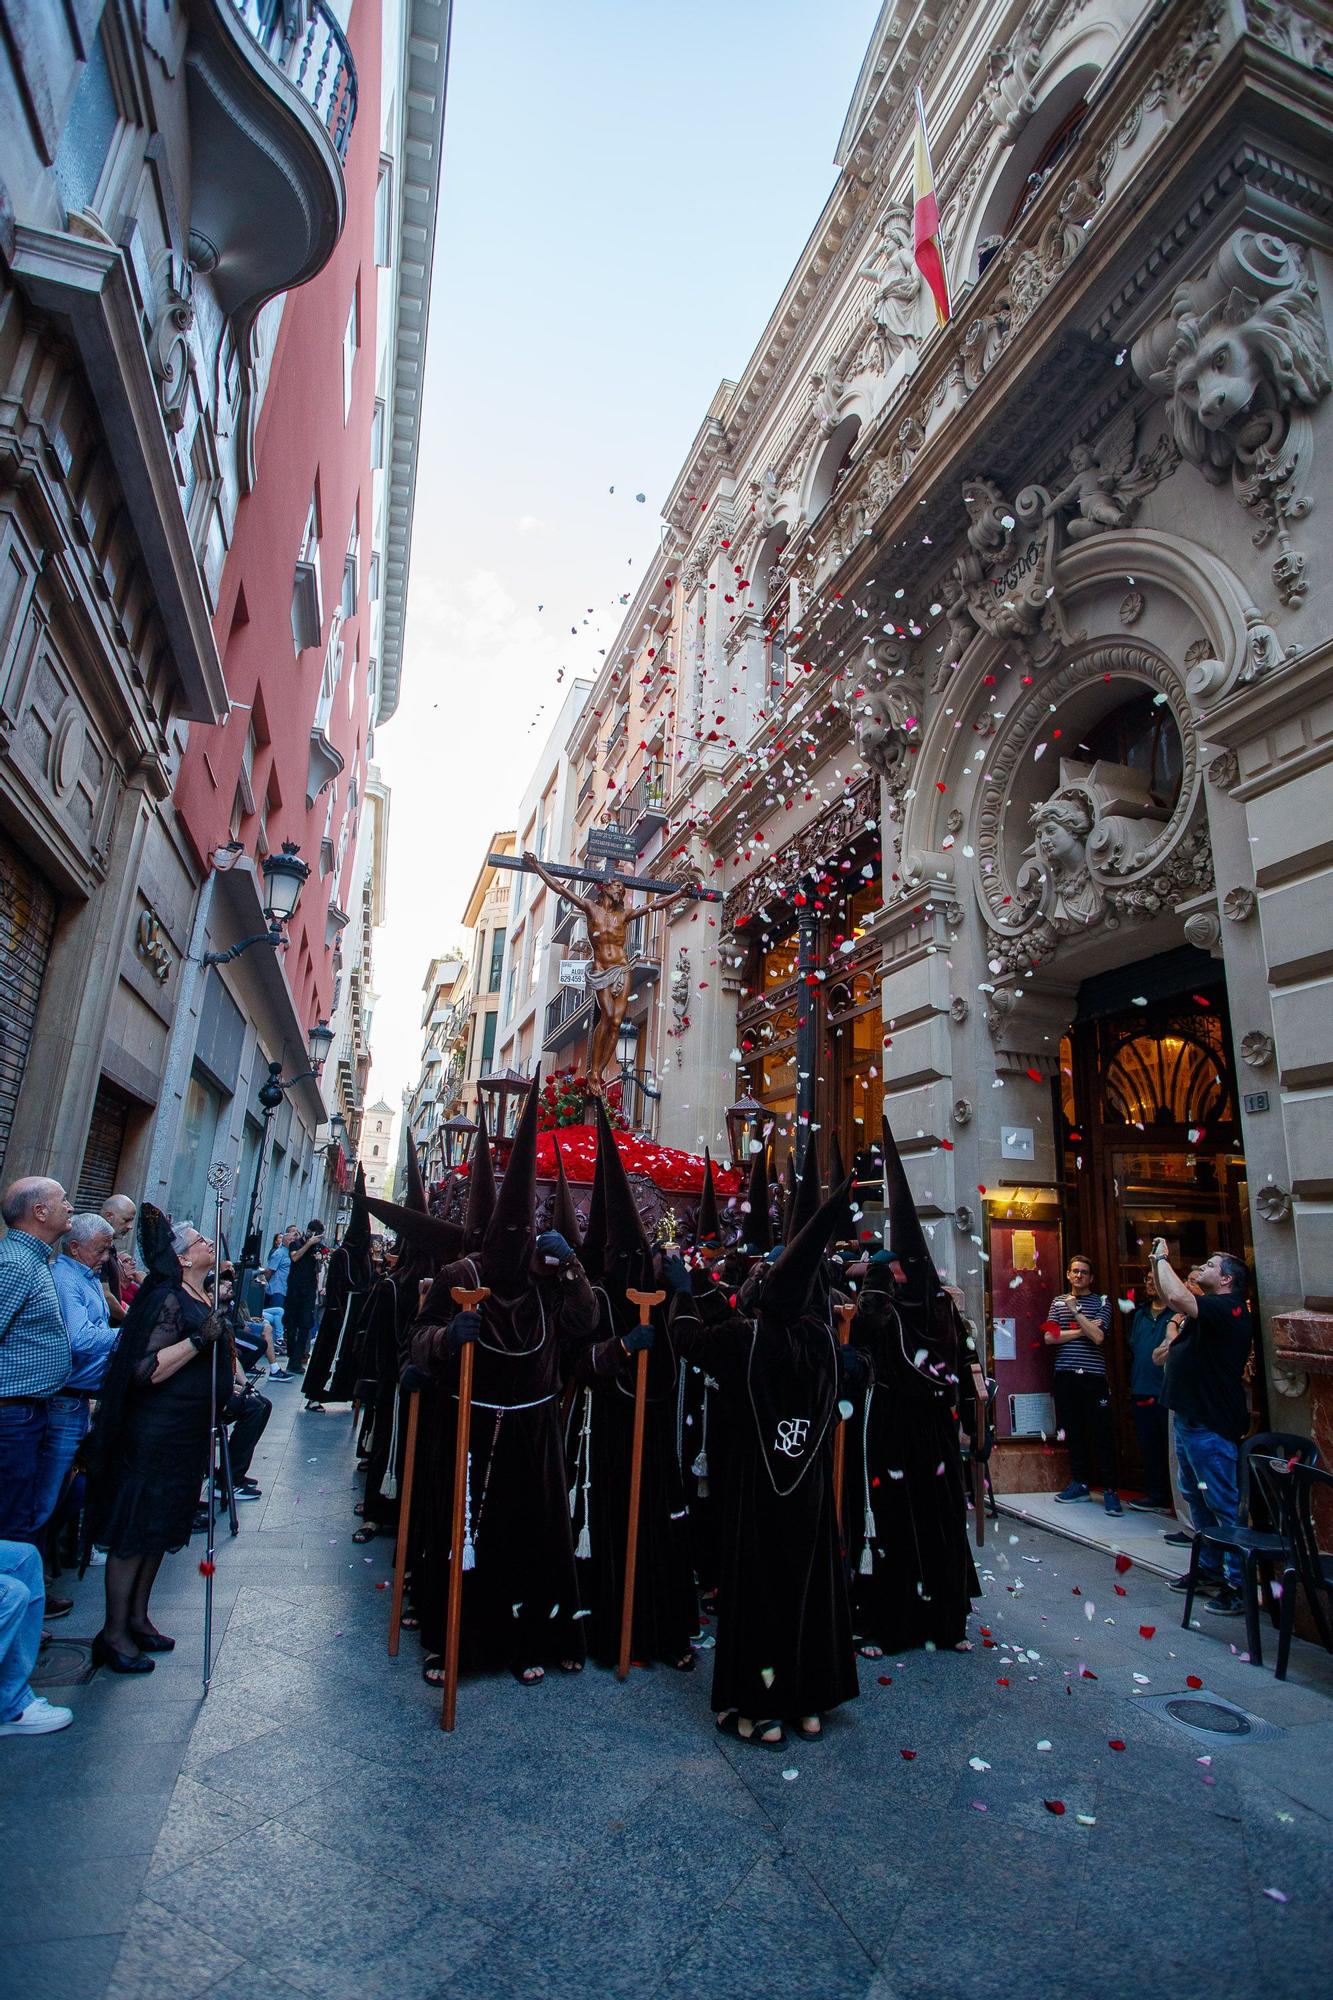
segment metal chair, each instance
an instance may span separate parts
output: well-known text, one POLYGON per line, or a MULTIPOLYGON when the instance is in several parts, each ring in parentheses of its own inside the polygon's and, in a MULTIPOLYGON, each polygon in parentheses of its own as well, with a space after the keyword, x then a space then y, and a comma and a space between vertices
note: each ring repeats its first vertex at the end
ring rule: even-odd
POLYGON ((1289 1463, 1311 1466, 1319 1459, 1318 1449, 1311 1439, 1297 1434, 1259 1433, 1241 1442, 1238 1458, 1238 1525, 1232 1528, 1212 1527, 1198 1531, 1191 1551, 1182 1627, 1188 1628, 1199 1583, 1201 1558, 1205 1547, 1236 1554, 1240 1559, 1247 1648, 1251 1664, 1263 1666, 1259 1616, 1259 1595, 1264 1563, 1275 1571, 1288 1563, 1292 1552, 1281 1524, 1285 1505, 1284 1492, 1273 1483, 1289 1463), (1252 1494, 1256 1491, 1275 1526, 1269 1530, 1240 1524, 1250 1515, 1252 1494))
POLYGON ((1297 1583, 1304 1590, 1318 1633, 1326 1649, 1333 1653, 1333 1614, 1323 1600, 1333 1599, 1333 1556, 1320 1550, 1313 1515, 1313 1501, 1317 1492, 1333 1495, 1333 1473, 1308 1462, 1289 1464, 1276 1460, 1273 1474, 1284 1498, 1283 1529, 1290 1556, 1284 1569, 1276 1677, 1286 1679, 1294 1620, 1297 1583))

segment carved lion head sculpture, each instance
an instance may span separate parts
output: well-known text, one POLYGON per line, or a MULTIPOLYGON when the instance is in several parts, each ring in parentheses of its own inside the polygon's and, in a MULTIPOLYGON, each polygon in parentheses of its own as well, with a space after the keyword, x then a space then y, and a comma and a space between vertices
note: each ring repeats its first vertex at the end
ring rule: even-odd
POLYGON ((1192 309, 1191 287, 1178 292, 1171 308, 1177 329, 1164 366, 1150 377, 1151 386, 1167 397, 1167 414, 1180 452, 1215 483, 1220 482, 1238 457, 1281 442, 1292 407, 1313 407, 1330 387, 1327 350, 1311 287, 1305 280, 1263 302, 1235 289, 1223 302, 1200 314, 1192 309))

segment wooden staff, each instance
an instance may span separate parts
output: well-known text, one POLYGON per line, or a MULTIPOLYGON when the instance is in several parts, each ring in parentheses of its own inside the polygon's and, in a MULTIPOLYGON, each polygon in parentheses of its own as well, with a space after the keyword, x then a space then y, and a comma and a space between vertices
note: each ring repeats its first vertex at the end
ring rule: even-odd
MULTIPOLYGON (((636 1357, 635 1402, 631 1462, 623 1603, 617 1678, 623 1682, 627 1677, 630 1665, 633 1609, 636 1577, 638 1533, 641 1496, 643 1447, 645 1425, 648 1349, 640 1348, 636 1357)), ((627 1287, 626 1297, 639 1308, 639 1325, 644 1328, 649 1324, 651 1309, 665 1300, 665 1291, 642 1292, 627 1287)))
POLYGON ((397 1529, 388 1649, 390 1658, 398 1657, 405 1585, 407 1553, 410 1530, 411 1500, 413 1487, 418 1436, 420 1393, 414 1389, 409 1393, 407 1425, 402 1476, 399 1487, 399 1520, 397 1529))
MULTIPOLYGON (((833 1476, 835 1492, 835 1507, 840 1539, 842 1535, 844 1512, 844 1485, 846 1446, 846 1422, 841 1420, 835 1432, 833 1450, 833 1476)), ((835 1307, 835 1315, 838 1321, 838 1343, 841 1348, 847 1346, 850 1339, 850 1328, 857 1311, 855 1302, 835 1307)))
MULTIPOLYGON (((460 1641, 463 1570, 463 1545, 466 1508, 474 1346, 470 1340, 461 1349, 447 1614, 441 1728, 449 1733, 455 1728, 460 1641)), ((473 1311, 490 1296, 489 1288, 451 1287, 451 1296, 461 1311, 473 1311)))

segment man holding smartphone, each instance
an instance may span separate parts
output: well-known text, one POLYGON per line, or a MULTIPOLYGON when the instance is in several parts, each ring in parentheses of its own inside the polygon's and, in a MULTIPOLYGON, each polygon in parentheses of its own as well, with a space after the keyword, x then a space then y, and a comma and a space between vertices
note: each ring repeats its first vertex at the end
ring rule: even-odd
MULTIPOLYGON (((1183 1490, 1196 1531, 1214 1527, 1234 1527, 1237 1521, 1239 1444, 1249 1428, 1250 1414, 1244 1375, 1253 1344, 1253 1323, 1246 1303, 1246 1271, 1242 1260, 1222 1251, 1214 1254, 1192 1274, 1197 1292, 1177 1276, 1169 1262, 1165 1240, 1158 1236, 1152 1243, 1151 1258, 1157 1290, 1179 1321, 1179 1330, 1166 1349, 1163 1399, 1171 1414, 1183 1490)), ((1243 1610, 1240 1561, 1232 1551, 1222 1558, 1205 1544, 1200 1560, 1200 1588, 1215 1593, 1204 1609, 1219 1616, 1235 1616, 1243 1610)), ((1182 1577, 1169 1587, 1183 1593, 1187 1580, 1182 1577)))
POLYGON ((284 1310, 288 1368, 293 1374, 303 1374, 308 1358, 317 1298, 319 1261, 318 1256, 324 1233, 324 1223, 317 1219, 311 1221, 298 1241, 290 1246, 290 1264, 284 1310))

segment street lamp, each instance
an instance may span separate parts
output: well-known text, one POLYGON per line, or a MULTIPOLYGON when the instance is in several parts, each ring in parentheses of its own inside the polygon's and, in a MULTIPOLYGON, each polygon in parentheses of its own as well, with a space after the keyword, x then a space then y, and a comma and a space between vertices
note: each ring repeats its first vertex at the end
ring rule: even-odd
POLYGON ((326 1019, 320 1019, 308 1030, 308 1055, 314 1074, 319 1074, 332 1046, 335 1037, 334 1032, 326 1019))
POLYGON ((205 952, 201 962, 206 966, 230 963, 256 944, 266 944, 275 949, 285 942, 287 926, 295 914, 302 888, 310 873, 310 865, 300 859, 298 843, 284 842, 280 851, 266 856, 261 865, 265 889, 264 914, 268 921, 268 929, 238 942, 223 952, 205 952))
POLYGON ((451 1172, 467 1163, 470 1156, 471 1146, 478 1129, 477 1123, 461 1113, 445 1121, 440 1129, 443 1146, 443 1164, 446 1172, 451 1172))
POLYGON ((758 1139, 765 1108, 746 1093, 726 1110, 725 1119, 733 1166, 741 1170, 749 1167, 752 1146, 758 1139))

